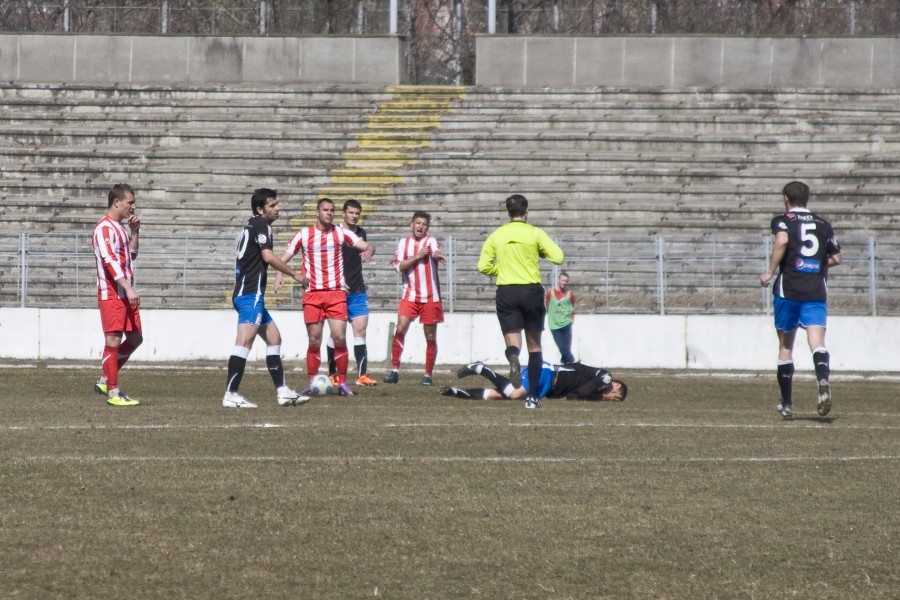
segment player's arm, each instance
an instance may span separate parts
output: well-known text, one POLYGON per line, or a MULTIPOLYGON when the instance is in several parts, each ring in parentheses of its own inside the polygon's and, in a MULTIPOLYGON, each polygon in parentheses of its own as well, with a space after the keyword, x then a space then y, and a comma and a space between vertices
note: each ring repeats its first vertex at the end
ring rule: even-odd
POLYGON ((374 245, 364 240, 360 240, 367 245, 365 249, 360 248, 356 243, 353 247, 360 251, 360 258, 363 263, 369 262, 375 253, 375 249, 374 245))
POLYGON ((138 254, 139 244, 140 219, 135 215, 131 215, 128 220, 128 224, 130 229, 131 237, 129 244, 129 247, 132 259, 136 258, 138 254))
POLYGON ((494 277, 498 275, 499 271, 496 261, 496 250, 494 244, 492 234, 484 243, 481 250, 477 264, 477 268, 479 272, 485 275, 494 277))
POLYGON ((572 400, 598 400, 602 399, 602 395, 612 386, 612 376, 607 370, 599 369, 590 380, 575 391, 567 395, 567 399, 572 400))
POLYGON ((441 251, 436 239, 430 238, 426 245, 429 249, 431 256, 436 262, 442 264, 446 262, 446 257, 441 251))
POLYGON ((778 231, 775 235, 774 240, 774 244, 768 270, 763 274, 759 278, 761 286, 768 287, 774 277, 777 269, 784 257, 788 246, 788 233, 785 231, 778 231))
POLYGON ((828 256, 828 267, 832 267, 840 265, 842 262, 842 257, 840 252, 838 252, 828 256))
POLYGON ((272 250, 268 248, 264 248, 261 252, 262 258, 266 264, 277 270, 273 284, 274 290, 276 293, 283 284, 283 274, 287 275, 305 287, 306 283, 306 276, 299 274, 287 263, 294 255, 287 249, 280 258, 276 256, 272 250))
POLYGON ((562 264, 565 258, 564 253, 560 247, 541 229, 537 229, 538 235, 538 241, 539 255, 554 264, 562 264))

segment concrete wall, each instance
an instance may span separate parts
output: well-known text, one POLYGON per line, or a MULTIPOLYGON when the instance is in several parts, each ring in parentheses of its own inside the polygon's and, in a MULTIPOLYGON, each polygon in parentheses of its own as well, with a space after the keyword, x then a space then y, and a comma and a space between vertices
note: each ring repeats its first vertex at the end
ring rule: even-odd
POLYGON ((189 84, 270 83, 344 83, 390 85, 402 83, 405 72, 405 43, 397 36, 257 37, 230 37, 8 34, 0 36, 0 80, 12 82, 67 83, 189 84))
POLYGON ((476 39, 476 84, 483 86, 580 88, 600 86, 647 88, 672 87, 702 87, 880 89, 900 87, 900 38, 772 38, 689 36, 572 37, 562 36, 481 36, 476 39))
MULTIPOLYGON (((574 351, 583 362, 613 369, 650 368, 712 370, 773 370, 778 346, 770 316, 673 316, 579 315, 574 326, 574 351)), ((99 360, 103 344, 98 311, 0 307, 0 358, 33 360, 44 359, 99 360)), ((139 362, 170 362, 209 359, 226 361, 235 341, 236 319, 232 310, 142 310, 145 343, 133 359, 139 362)), ((828 343, 835 371, 900 371, 900 317, 833 317, 829 319, 828 343)), ((438 332, 440 369, 478 360, 505 365, 502 337, 494 314, 449 314, 438 332)), ((300 311, 272 311, 283 336, 283 356, 290 361, 305 361, 307 338, 300 311)), ((395 314, 372 314, 368 331, 369 360, 377 362, 389 360, 388 331, 395 314)), ((425 345, 421 327, 415 322, 407 336, 403 363, 417 370, 424 359, 425 345)), ((798 336, 794 359, 798 369, 812 371, 812 363, 804 336, 798 336)), ((559 361, 559 356, 548 332, 544 335, 546 360, 559 361)), ((258 342, 250 355, 253 360, 264 361, 264 345, 258 342)))

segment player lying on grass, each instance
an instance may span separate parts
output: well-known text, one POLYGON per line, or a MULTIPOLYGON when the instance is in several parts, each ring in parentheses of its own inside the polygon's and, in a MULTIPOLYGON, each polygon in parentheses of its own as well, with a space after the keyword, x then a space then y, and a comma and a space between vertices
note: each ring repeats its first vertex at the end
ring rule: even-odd
POLYGON ((460 378, 476 375, 480 375, 490 381, 494 389, 477 388, 473 389, 465 389, 454 387, 446 387, 441 390, 441 395, 461 398, 493 400, 509 399, 518 400, 530 395, 536 398, 563 398, 571 400, 613 401, 625 401, 628 391, 626 384, 620 380, 616 379, 606 370, 579 363, 556 365, 544 362, 539 376, 537 393, 529 393, 529 380, 524 368, 522 374, 522 383, 519 387, 513 386, 510 380, 498 374, 482 362, 476 362, 460 368, 457 373, 460 378))

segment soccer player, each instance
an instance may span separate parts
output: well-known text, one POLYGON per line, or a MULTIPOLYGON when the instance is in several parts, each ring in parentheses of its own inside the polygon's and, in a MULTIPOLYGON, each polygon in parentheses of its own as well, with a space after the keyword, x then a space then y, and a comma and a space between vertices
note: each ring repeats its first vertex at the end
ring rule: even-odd
POLYGON ((282 406, 293 406, 303 404, 309 400, 309 396, 298 394, 287 386, 281 358, 281 338, 279 329, 264 305, 268 266, 297 280, 297 275, 291 267, 275 256, 273 249, 274 243, 271 224, 279 218, 277 191, 261 187, 255 190, 251 198, 252 217, 245 224, 236 245, 235 284, 232 297, 233 305, 238 314, 236 342, 228 362, 228 376, 222 406, 229 408, 257 408, 237 391, 245 370, 247 356, 257 335, 266 342, 266 364, 275 386, 277 403, 282 406))
MULTIPOLYGON (((367 375, 367 351, 366 334, 369 316, 368 296, 366 285, 364 281, 362 265, 371 259, 376 249, 371 243, 365 252, 344 244, 342 248, 344 275, 347 287, 346 294, 348 316, 354 339, 354 354, 357 366, 357 375, 356 384, 362 386, 373 386, 378 383, 367 375)), ((343 223, 336 226, 348 229, 367 242, 367 233, 358 223, 361 216, 362 207, 359 201, 350 198, 343 205, 343 223)), ((329 336, 326 345, 329 374, 334 385, 338 386, 337 368, 334 353, 334 340, 329 336)))
POLYGON ((536 398, 565 398, 571 400, 614 401, 625 401, 629 390, 625 383, 615 378, 606 370, 578 363, 573 363, 562 365, 542 364, 538 377, 538 388, 528 387, 530 376, 527 366, 523 371, 523 385, 515 386, 506 378, 499 375, 482 362, 476 362, 462 367, 457 371, 460 378, 476 375, 481 375, 491 382, 493 389, 465 389, 450 387, 442 389, 442 395, 461 398, 494 400, 501 399, 520 399, 530 396, 536 398))
POLYGON ((774 235, 774 243, 768 270, 758 278, 762 286, 767 288, 773 281, 774 309, 774 321, 779 344, 777 374, 781 397, 777 410, 785 418, 792 417, 792 381, 794 370, 792 354, 797 328, 802 327, 806 329, 809 347, 812 352, 817 382, 817 412, 823 417, 831 411, 832 399, 830 388, 830 356, 825 344, 827 312, 827 277, 829 268, 841 264, 841 249, 829 222, 808 210, 809 186, 794 180, 783 188, 783 201, 786 212, 771 219, 771 229, 774 235))
POLYGON ((391 355, 392 369, 384 379, 385 383, 398 383, 400 363, 406 334, 412 321, 418 317, 423 326, 426 343, 425 370, 419 385, 429 386, 433 384, 432 375, 438 350, 436 338, 437 327, 444 319, 440 290, 438 264, 444 264, 447 258, 442 254, 437 240, 428 234, 431 216, 425 211, 416 211, 413 215, 410 226, 412 235, 399 241, 394 257, 394 269, 402 275, 403 286, 398 312, 397 325, 393 339, 391 355))
POLYGON ((121 183, 113 186, 108 193, 108 207, 106 213, 95 225, 91 241, 96 261, 98 293, 98 303, 105 342, 102 358, 102 374, 94 387, 96 392, 105 396, 110 406, 137 406, 139 402, 120 391, 118 383, 118 373, 143 340, 139 307, 141 298, 134 287, 134 261, 138 254, 140 221, 135 212, 136 200, 133 189, 127 184, 121 183), (127 222, 128 232, 122 224, 123 220, 127 222))
POLYGON ((575 295, 568 289, 569 275, 564 271, 559 274, 557 286, 546 293, 545 302, 547 313, 548 326, 561 355, 562 364, 575 363, 575 358, 571 351, 572 341, 572 328, 574 319, 575 303, 575 295))
MULTIPOLYGON (((555 264, 562 264, 565 254, 544 231, 527 223, 528 211, 528 201, 524 196, 516 194, 506 198, 506 206, 510 221, 495 230, 484 242, 477 265, 478 271, 485 275, 496 277, 496 311, 506 346, 505 354, 510 366, 510 379, 515 388, 521 385, 521 368, 519 360, 523 328, 529 353, 528 363, 530 380, 528 389, 536 391, 543 361, 541 342, 545 314, 544 297, 538 260, 543 257, 555 264)), ((539 399, 533 395, 525 396, 525 408, 532 409, 540 407, 539 399)))
MULTIPOLYGON (((307 366, 308 382, 317 374, 321 361, 321 346, 325 322, 327 318, 331 336, 334 342, 334 352, 339 383, 337 392, 342 396, 353 396, 352 392, 345 379, 349 361, 346 340, 346 329, 348 314, 342 245, 346 244, 362 253, 369 252, 370 245, 350 229, 333 226, 335 203, 326 197, 317 202, 315 223, 298 231, 288 244, 282 256, 285 262, 298 253, 302 255, 302 276, 300 282, 305 288, 303 298, 304 319, 308 333, 307 366)), ((276 289, 280 286, 281 278, 276 275, 276 289)), ((309 384, 302 394, 308 394, 309 384)))

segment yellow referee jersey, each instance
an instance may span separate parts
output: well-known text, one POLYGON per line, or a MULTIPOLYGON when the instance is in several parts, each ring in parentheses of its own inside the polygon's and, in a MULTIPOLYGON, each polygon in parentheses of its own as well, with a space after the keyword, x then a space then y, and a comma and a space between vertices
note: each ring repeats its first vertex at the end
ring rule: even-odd
POLYGON ((489 276, 496 276, 497 286, 512 285, 541 284, 539 258, 545 258, 555 264, 561 264, 564 259, 564 253, 543 230, 524 221, 511 221, 495 230, 484 242, 477 265, 479 272, 489 276))

